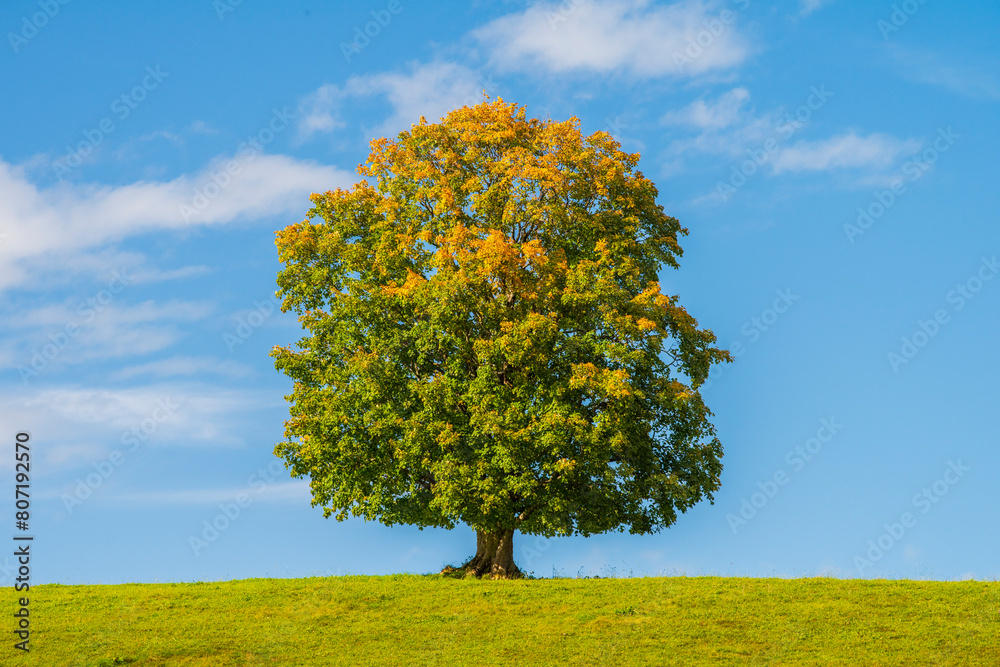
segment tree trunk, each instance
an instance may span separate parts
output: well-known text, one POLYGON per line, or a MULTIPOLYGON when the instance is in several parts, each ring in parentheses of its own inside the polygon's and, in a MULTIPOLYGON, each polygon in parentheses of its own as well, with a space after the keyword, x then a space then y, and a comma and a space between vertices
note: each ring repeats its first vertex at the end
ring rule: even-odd
POLYGON ((493 578, 520 578, 524 576, 514 562, 513 557, 513 529, 508 530, 487 531, 477 530, 477 550, 475 556, 459 568, 444 568, 443 574, 459 571, 464 571, 466 575, 493 578))

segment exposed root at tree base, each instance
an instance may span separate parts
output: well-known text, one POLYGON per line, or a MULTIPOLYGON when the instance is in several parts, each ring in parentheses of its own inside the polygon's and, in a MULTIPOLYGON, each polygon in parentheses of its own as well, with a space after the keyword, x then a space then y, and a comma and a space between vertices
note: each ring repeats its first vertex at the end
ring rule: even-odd
POLYGON ((456 568, 449 566, 442 570, 441 575, 455 577, 470 577, 496 579, 517 579, 524 578, 525 574, 517 567, 513 560, 513 530, 503 530, 490 533, 477 531, 477 552, 475 556, 460 567, 456 568))
POLYGON ((456 578, 469 578, 473 577, 477 578, 494 579, 521 579, 527 577, 521 570, 514 566, 512 570, 503 570, 499 568, 482 567, 473 565, 473 560, 469 562, 459 567, 446 566, 440 573, 441 575, 456 578))
POLYGON ((458 567, 453 567, 449 565, 441 571, 441 575, 445 577, 450 577, 458 579, 465 579, 473 577, 480 579, 525 579, 525 574, 520 570, 515 568, 513 572, 506 572, 498 569, 496 571, 464 566, 458 567))

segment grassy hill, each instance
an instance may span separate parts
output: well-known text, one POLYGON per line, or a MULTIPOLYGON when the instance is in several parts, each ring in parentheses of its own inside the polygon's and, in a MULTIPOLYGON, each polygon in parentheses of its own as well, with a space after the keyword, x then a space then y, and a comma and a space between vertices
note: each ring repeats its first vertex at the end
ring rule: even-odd
POLYGON ((5 646, 0 647, 0 664, 70 667, 121 665, 448 665, 936 665, 1000 665, 1000 583, 873 580, 716 578, 560 579, 505 581, 458 580, 434 575, 292 579, 258 579, 213 583, 84 586, 45 585, 31 589, 32 653, 26 656, 13 649, 16 594, 10 587, 2 589, 5 646))

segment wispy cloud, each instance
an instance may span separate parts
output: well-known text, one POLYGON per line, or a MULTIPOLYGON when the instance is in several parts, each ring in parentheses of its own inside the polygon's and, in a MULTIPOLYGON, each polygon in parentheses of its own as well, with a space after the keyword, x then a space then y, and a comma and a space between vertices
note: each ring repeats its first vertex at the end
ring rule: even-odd
POLYGON ((149 442, 167 446, 209 446, 230 447, 243 445, 245 414, 272 408, 281 408, 285 403, 271 392, 240 390, 198 383, 158 382, 124 389, 112 388, 82 388, 74 386, 59 386, 13 394, 8 391, 0 417, 10 411, 11 422, 37 427, 34 435, 75 447, 92 447, 94 443, 105 443, 113 447, 122 447, 122 437, 135 429, 149 437, 149 442), (155 434, 150 435, 147 424, 155 421, 155 434))
POLYGON ((954 61, 954 56, 910 49, 891 44, 888 46, 892 63, 901 76, 912 82, 939 87, 959 95, 976 99, 1000 100, 1000 77, 996 73, 1000 68, 1000 61, 993 59, 992 61, 979 59, 975 60, 978 66, 970 66, 966 60, 959 64, 954 61))
POLYGON ((112 374, 112 379, 119 380, 131 379, 138 376, 169 377, 199 376, 213 374, 233 378, 239 378, 246 377, 252 374, 252 369, 242 364, 229 360, 220 360, 209 357, 174 356, 170 358, 126 367, 112 374))
POLYGON ((680 128, 679 136, 671 140, 665 151, 664 171, 667 175, 682 171, 691 160, 701 156, 725 156, 732 159, 743 157, 745 149, 760 145, 766 137, 777 135, 780 122, 780 110, 758 116, 754 112, 750 103, 751 96, 745 88, 735 88, 713 99, 700 98, 679 110, 665 114, 661 119, 665 124, 680 128), (694 130, 696 134, 684 136, 683 129, 694 130))
POLYGON ((302 100, 299 106, 299 116, 298 129, 301 137, 307 138, 316 133, 328 133, 345 126, 344 122, 338 118, 341 111, 342 101, 349 95, 346 90, 335 84, 325 84, 302 100))
POLYGON ((0 327, 5 334, 0 349, 0 358, 21 372, 22 377, 36 377, 42 373, 49 375, 66 366, 108 359, 117 359, 148 354, 169 347, 182 337, 178 324, 203 320, 215 311, 214 303, 173 300, 161 303, 150 300, 134 304, 103 300, 104 295, 112 296, 108 290, 94 296, 10 312, 0 327))
POLYGON ((217 134, 218 130, 209 125, 207 122, 200 120, 196 120, 187 128, 191 133, 211 135, 217 134))
MULTIPOLYGON (((792 114, 779 107, 757 115, 751 105, 749 92, 744 88, 735 88, 713 99, 700 98, 682 109, 665 114, 661 121, 676 128, 694 130, 693 136, 682 136, 671 141, 665 153, 664 171, 669 175, 689 168, 689 163, 700 156, 725 158, 730 164, 713 167, 726 175, 749 160, 754 160, 755 168, 773 175, 785 173, 851 171, 850 182, 858 186, 885 181, 887 169, 896 164, 901 156, 915 152, 923 146, 919 139, 902 139, 883 133, 860 134, 853 129, 825 139, 789 141, 808 126, 807 118, 821 109, 820 94, 833 97, 824 87, 813 86, 805 103, 792 114)), ((716 200, 717 192, 707 198, 716 200)))
POLYGON ((88 282, 105 283, 115 271, 124 271, 129 277, 129 284, 157 283, 200 276, 211 272, 212 268, 206 265, 191 265, 172 268, 161 268, 154 266, 152 260, 141 252, 120 250, 116 245, 108 245, 91 251, 65 255, 60 262, 46 262, 44 257, 39 259, 42 266, 31 272, 31 280, 17 285, 19 289, 50 293, 57 288, 68 286, 80 287, 88 282))
POLYGON ((749 42, 737 28, 737 12, 726 8, 728 21, 722 23, 720 10, 698 0, 688 0, 667 5, 654 4, 648 0, 576 0, 562 3, 536 2, 524 11, 499 18, 471 33, 490 50, 491 62, 499 69, 559 73, 574 71, 607 73, 622 72, 642 78, 696 75, 740 65, 750 54, 749 42), (716 30, 706 30, 711 24, 716 30))
POLYGON ((917 139, 901 140, 886 134, 877 133, 861 136, 852 131, 844 134, 820 141, 800 141, 779 151, 773 162, 774 172, 822 171, 836 169, 864 168, 872 170, 883 170, 895 163, 901 155, 917 151, 922 145, 917 139))
POLYGON ((717 130, 737 124, 746 116, 744 107, 750 96, 748 91, 744 88, 735 88, 722 95, 713 102, 707 102, 703 99, 697 100, 681 110, 665 114, 662 118, 663 123, 674 125, 683 125, 704 130, 717 130))
POLYGON ((328 133, 347 126, 341 116, 343 106, 353 99, 372 97, 384 97, 392 109, 387 119, 369 131, 385 136, 391 136, 409 128, 423 116, 433 123, 454 109, 482 101, 482 91, 491 84, 474 71, 465 66, 449 62, 438 61, 430 63, 411 63, 402 71, 353 76, 342 85, 326 84, 303 99, 299 108, 299 130, 301 138, 308 138, 317 133, 328 133))
POLYGON ((143 135, 137 139, 141 142, 146 142, 158 139, 163 139, 172 143, 179 144, 183 144, 183 140, 180 135, 166 130, 158 130, 153 132, 143 135))
MULTIPOLYGON (((177 321, 191 321, 203 319, 215 309, 211 302, 172 300, 162 303, 149 300, 130 306, 116 306, 112 304, 98 314, 102 317, 94 317, 94 321, 107 319, 110 327, 115 329, 162 320, 177 321)), ((51 305, 23 311, 6 321, 6 326, 19 329, 35 327, 62 326, 68 319, 81 318, 80 309, 69 304, 65 304, 51 305)))
POLYGON ((84 443, 75 444, 55 443, 45 448, 44 455, 45 469, 49 471, 71 467, 78 465, 86 465, 106 457, 108 453, 108 447, 104 445, 84 443))
POLYGON ((294 481, 268 484, 262 488, 243 487, 239 488, 198 489, 171 491, 156 491, 118 494, 107 498, 113 502, 145 504, 162 506, 175 505, 212 505, 233 500, 240 494, 248 494, 254 503, 277 503, 310 501, 309 481, 295 480, 294 481))
POLYGON ((834 0, 801 0, 801 7, 800 12, 802 16, 808 15, 825 5, 829 4, 834 0))
POLYGON ((135 283, 157 282, 181 279, 203 275, 211 272, 210 267, 203 265, 191 265, 172 269, 164 270, 153 267, 146 266, 136 271, 133 275, 133 279, 135 283))

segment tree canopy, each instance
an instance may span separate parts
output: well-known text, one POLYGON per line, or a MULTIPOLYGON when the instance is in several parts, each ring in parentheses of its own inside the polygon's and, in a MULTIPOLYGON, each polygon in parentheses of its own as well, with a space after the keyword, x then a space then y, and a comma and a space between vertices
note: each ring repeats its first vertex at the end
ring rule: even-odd
POLYGON ((699 390, 712 364, 732 359, 673 297, 662 293, 658 273, 663 266, 677 268, 684 228, 656 203, 657 188, 637 170, 639 155, 626 153, 607 132, 583 136, 576 117, 560 123, 527 118, 524 107, 489 99, 451 112, 437 124, 421 120, 396 138, 373 139, 368 161, 357 169, 364 178, 352 187, 315 194, 306 219, 277 232, 276 243, 283 266, 277 278, 284 309, 297 312, 306 333, 296 347, 274 347, 275 367, 294 380, 286 438, 274 448, 295 475, 310 477, 313 503, 341 521, 352 515, 385 523, 452 528, 461 522, 478 531, 477 555, 463 567, 475 574, 518 575, 511 553, 513 531, 547 536, 600 533, 614 529, 647 534, 671 525, 681 513, 719 489, 722 450, 699 390))

